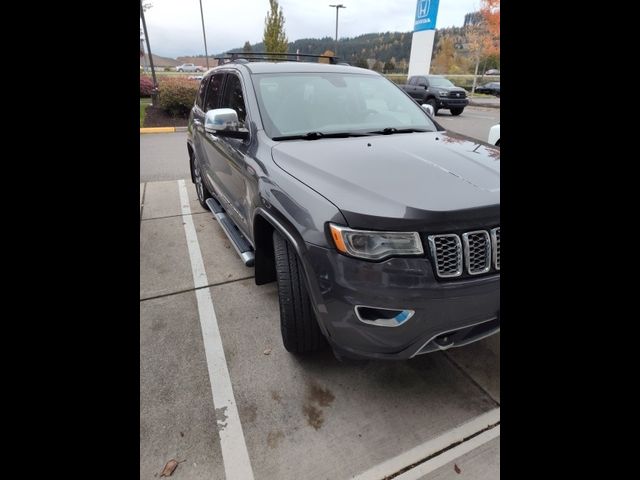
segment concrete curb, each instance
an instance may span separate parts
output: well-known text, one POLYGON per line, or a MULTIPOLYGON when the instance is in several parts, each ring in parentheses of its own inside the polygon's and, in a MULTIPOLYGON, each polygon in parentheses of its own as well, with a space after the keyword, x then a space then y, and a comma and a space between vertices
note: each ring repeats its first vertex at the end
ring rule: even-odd
POLYGON ((147 127, 145 128, 140 128, 140 134, 159 133, 167 133, 182 132, 186 132, 188 128, 186 127, 147 127))
POLYGON ((479 101, 475 101, 471 99, 470 98, 469 106, 473 106, 489 108, 495 108, 499 109, 501 104, 497 103, 491 103, 479 101))
POLYGON ((145 128, 140 128, 140 132, 141 134, 154 133, 171 133, 175 132, 175 127, 149 127, 145 128))

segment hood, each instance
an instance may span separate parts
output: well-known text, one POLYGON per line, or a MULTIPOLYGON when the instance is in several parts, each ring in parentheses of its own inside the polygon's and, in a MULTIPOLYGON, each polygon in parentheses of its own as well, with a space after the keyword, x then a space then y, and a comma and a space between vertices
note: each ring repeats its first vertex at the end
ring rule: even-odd
POLYGON ((466 90, 460 87, 454 86, 452 87, 433 87, 435 88, 449 92, 457 92, 466 93, 466 90))
POLYGON ((352 228, 391 229, 426 226, 434 230, 460 229, 473 222, 480 224, 489 221, 499 224, 500 150, 488 144, 451 132, 422 132, 416 133, 333 139, 283 141, 275 145, 272 150, 273 159, 279 167, 329 200, 340 209, 352 228))

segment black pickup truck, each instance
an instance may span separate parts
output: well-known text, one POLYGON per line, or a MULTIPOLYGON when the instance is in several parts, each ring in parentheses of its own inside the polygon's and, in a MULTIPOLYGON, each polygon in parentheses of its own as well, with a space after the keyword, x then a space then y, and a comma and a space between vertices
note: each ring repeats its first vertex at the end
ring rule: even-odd
POLYGON ((441 76, 428 75, 424 76, 410 76, 406 85, 399 86, 420 103, 429 104, 433 107, 435 114, 440 109, 449 109, 452 115, 456 116, 461 114, 469 102, 467 98, 466 92, 463 88, 455 86, 452 82, 441 76))

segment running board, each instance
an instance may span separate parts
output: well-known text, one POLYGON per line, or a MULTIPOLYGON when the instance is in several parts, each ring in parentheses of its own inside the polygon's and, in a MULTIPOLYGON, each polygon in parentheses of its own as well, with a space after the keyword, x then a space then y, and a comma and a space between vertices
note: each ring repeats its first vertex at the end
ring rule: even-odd
POLYGON ((218 222, 229 239, 234 248, 246 266, 250 267, 254 266, 255 256, 252 247, 231 219, 226 213, 220 203, 214 198, 209 198, 205 201, 207 205, 214 217, 218 222))

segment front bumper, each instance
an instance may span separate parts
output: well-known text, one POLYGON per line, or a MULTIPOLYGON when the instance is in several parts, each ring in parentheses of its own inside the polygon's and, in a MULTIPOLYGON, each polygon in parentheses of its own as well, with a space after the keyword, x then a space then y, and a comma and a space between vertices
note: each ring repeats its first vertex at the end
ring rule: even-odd
POLYGON ((499 331, 500 275, 496 274, 474 278, 443 281, 436 279, 431 263, 427 257, 393 258, 380 262, 369 262, 341 255, 335 250, 308 244, 303 260, 306 268, 310 294, 321 329, 338 355, 358 358, 407 359, 419 354, 467 344, 499 331), (406 322, 394 327, 384 327, 365 323, 358 319, 354 309, 358 304, 377 308, 410 309, 416 313, 406 322))
POLYGON ((468 98, 443 97, 438 98, 438 108, 450 109, 453 108, 462 108, 466 107, 469 103, 468 98))

